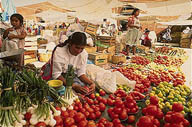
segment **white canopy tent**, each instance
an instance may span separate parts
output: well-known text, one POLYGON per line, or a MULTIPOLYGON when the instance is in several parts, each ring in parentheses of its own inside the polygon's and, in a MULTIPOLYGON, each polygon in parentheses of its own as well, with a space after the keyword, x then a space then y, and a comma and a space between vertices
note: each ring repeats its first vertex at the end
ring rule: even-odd
POLYGON ((112 10, 113 6, 114 7, 122 6, 124 4, 116 0, 77 0, 49 0, 47 1, 61 8, 66 9, 72 10, 76 11, 76 16, 80 18, 90 22, 94 22, 97 23, 102 22, 103 18, 111 18, 112 10))
POLYGON ((67 13, 64 13, 56 11, 49 9, 51 10, 44 11, 40 13, 35 14, 35 16, 40 17, 46 21, 57 22, 67 22, 67 13))
POLYGON ((157 22, 164 25, 192 25, 192 20, 174 20, 176 21, 166 22, 157 22))
POLYGON ((148 6, 147 13, 154 16, 177 16, 191 13, 192 11, 192 1, 190 0, 172 0, 164 2, 159 2, 147 3, 147 8, 148 6))
POLYGON ((190 0, 167 0, 169 1, 157 2, 140 3, 130 3, 130 5, 134 5, 133 6, 138 8, 148 13, 149 15, 154 16, 177 16, 186 14, 190 14, 192 11, 192 1, 190 0))

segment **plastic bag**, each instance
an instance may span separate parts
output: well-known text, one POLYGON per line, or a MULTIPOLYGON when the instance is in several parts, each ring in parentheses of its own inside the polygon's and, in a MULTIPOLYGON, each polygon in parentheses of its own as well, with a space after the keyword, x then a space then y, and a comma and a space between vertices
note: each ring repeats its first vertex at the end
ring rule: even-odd
POLYGON ((132 81, 127 78, 122 74, 118 71, 114 71, 116 72, 112 72, 116 77, 116 82, 117 84, 121 84, 126 85, 131 88, 134 89, 136 84, 136 81, 132 81))
POLYGON ((117 88, 116 81, 116 75, 111 72, 112 71, 106 70, 100 67, 93 64, 88 64, 86 69, 86 73, 89 78, 95 82, 96 86, 104 90, 108 93, 113 93, 115 92, 117 88))

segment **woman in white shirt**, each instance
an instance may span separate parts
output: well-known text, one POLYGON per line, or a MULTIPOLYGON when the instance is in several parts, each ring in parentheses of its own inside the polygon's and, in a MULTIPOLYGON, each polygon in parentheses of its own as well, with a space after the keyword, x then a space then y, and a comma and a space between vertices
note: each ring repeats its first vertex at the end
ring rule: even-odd
POLYGON ((84 87, 82 86, 87 85, 88 85, 90 90, 89 93, 94 92, 95 88, 95 86, 94 82, 89 79, 86 75, 86 67, 88 56, 88 54, 84 49, 87 43, 87 38, 85 34, 81 32, 74 32, 63 44, 59 44, 62 46, 57 46, 56 50, 54 51, 53 58, 53 65, 52 78, 54 79, 58 79, 63 81, 64 85, 66 84, 66 80, 62 75, 62 73, 66 73, 69 64, 71 64, 75 68, 75 72, 79 80, 74 81, 74 83, 72 86, 73 89, 78 93, 84 94, 88 94, 88 90, 84 87))

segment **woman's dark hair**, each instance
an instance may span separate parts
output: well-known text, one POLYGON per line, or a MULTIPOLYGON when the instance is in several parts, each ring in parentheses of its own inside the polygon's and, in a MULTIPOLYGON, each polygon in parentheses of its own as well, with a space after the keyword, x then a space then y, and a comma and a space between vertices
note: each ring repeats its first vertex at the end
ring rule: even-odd
POLYGON ((132 15, 135 15, 136 12, 140 10, 138 8, 134 8, 134 11, 133 9, 132 15))
POLYGON ((64 45, 71 44, 79 45, 83 45, 83 46, 87 45, 87 38, 85 34, 86 33, 80 32, 76 32, 74 33, 68 37, 68 38, 64 43, 64 45))
POLYGON ((17 13, 16 13, 12 15, 11 15, 10 19, 13 19, 11 18, 16 17, 20 22, 22 26, 23 24, 23 19, 24 19, 22 15, 17 13))

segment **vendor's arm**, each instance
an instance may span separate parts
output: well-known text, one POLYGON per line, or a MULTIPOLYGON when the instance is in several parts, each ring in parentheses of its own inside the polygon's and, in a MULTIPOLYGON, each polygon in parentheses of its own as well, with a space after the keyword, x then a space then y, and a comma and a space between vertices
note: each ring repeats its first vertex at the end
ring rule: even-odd
POLYGON ((90 92, 94 92, 95 90, 95 86, 94 82, 89 79, 89 78, 84 74, 80 76, 79 79, 86 84, 88 84, 90 88, 90 92))

